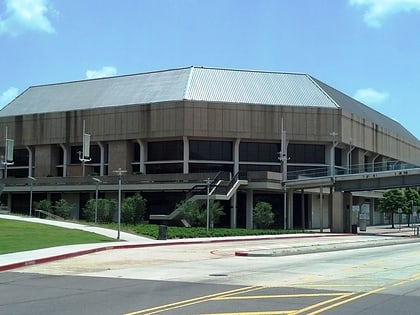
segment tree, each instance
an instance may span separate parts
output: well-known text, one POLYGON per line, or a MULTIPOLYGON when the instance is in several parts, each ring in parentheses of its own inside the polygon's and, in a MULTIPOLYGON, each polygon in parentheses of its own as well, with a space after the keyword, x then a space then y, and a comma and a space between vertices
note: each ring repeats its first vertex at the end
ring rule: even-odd
POLYGON ((253 219, 254 225, 258 228, 267 228, 271 226, 274 222, 274 213, 272 212, 272 208, 271 204, 267 202, 259 201, 255 206, 253 210, 253 219))
POLYGON ((45 199, 39 201, 34 203, 35 210, 36 209, 41 210, 43 210, 50 213, 52 212, 52 205, 50 201, 45 199))
MULTIPOLYGON (((177 204, 176 207, 191 226, 206 226, 207 222, 207 203, 202 204, 201 206, 195 201, 184 200, 177 204)), ((209 213, 210 225, 213 226, 214 224, 219 222, 221 216, 224 215, 224 210, 219 201, 210 200, 209 207, 209 213)))
MULTIPOLYGON (((108 200, 110 199, 102 199, 100 198, 96 201, 98 202, 97 213, 97 222, 104 223, 109 223, 113 222, 115 214, 117 210, 117 201, 114 199, 108 200)), ((96 199, 90 199, 86 204, 83 210, 84 215, 87 221, 94 222, 95 220, 96 199)))
POLYGON ((54 208, 54 214, 62 218, 67 219, 71 218, 73 213, 74 207, 75 206, 64 199, 60 199, 59 201, 56 201, 54 208))
POLYGON ((409 189, 405 189, 404 193, 406 201, 406 205, 404 213, 408 214, 408 227, 410 223, 410 218, 413 212, 415 206, 420 205, 420 196, 419 192, 415 189, 411 188, 407 188, 409 189))
POLYGON ((123 200, 121 207, 121 219, 123 223, 128 224, 137 224, 143 221, 146 208, 146 200, 139 194, 135 194, 134 196, 128 197, 123 200))
POLYGON ((383 197, 379 202, 379 210, 384 213, 386 213, 391 216, 392 228, 394 228, 394 213, 398 213, 398 209, 404 210, 405 209, 407 204, 405 196, 402 190, 400 189, 392 189, 383 193, 383 197))

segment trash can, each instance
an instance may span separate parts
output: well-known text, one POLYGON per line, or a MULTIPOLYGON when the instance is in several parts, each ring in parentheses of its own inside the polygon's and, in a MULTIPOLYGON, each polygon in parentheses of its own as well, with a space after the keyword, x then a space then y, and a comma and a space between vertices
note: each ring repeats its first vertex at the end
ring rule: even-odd
POLYGON ((165 225, 159 225, 158 228, 158 240, 166 240, 167 238, 167 226, 165 225))
POLYGON ((357 234, 358 233, 357 228, 358 228, 357 224, 353 224, 351 227, 351 233, 353 234, 357 234))

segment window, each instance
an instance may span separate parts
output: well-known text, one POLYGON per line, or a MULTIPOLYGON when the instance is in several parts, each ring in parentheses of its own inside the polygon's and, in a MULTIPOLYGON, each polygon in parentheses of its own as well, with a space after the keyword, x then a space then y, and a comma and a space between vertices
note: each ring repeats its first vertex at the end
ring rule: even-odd
POLYGON ((279 162, 278 157, 279 157, 278 153, 280 150, 280 143, 264 143, 244 142, 240 142, 240 148, 239 157, 240 161, 249 162, 279 162))
POLYGON ((325 146, 316 144, 288 144, 288 150, 287 154, 290 159, 289 163, 300 163, 321 164, 325 164, 325 146))
POLYGON ((202 160, 225 161, 232 161, 232 157, 233 155, 232 151, 233 149, 232 142, 224 141, 208 141, 194 140, 190 140, 189 144, 190 158, 192 160, 202 160))
POLYGON ((150 142, 146 145, 148 145, 148 161, 158 161, 179 160, 183 160, 183 140, 177 140, 175 141, 170 141, 150 142))

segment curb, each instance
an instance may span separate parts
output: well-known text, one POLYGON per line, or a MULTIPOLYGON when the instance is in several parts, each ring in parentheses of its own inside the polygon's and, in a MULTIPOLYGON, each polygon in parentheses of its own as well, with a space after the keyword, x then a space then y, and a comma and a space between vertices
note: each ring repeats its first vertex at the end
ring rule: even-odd
POLYGON ((282 248, 262 250, 238 251, 235 252, 235 256, 244 257, 275 257, 296 255, 318 253, 338 251, 345 250, 360 249, 376 247, 393 246, 395 245, 408 244, 419 242, 420 239, 416 238, 408 237, 399 237, 400 241, 391 240, 385 241, 376 241, 373 245, 371 241, 362 242, 344 243, 326 244, 322 244, 306 246, 300 246, 289 248, 282 248))
POLYGON ((243 241, 256 241, 267 240, 284 239, 301 238, 299 239, 308 238, 332 237, 343 236, 353 236, 356 234, 336 234, 330 235, 327 234, 323 235, 316 235, 300 236, 294 235, 282 236, 280 235, 255 238, 228 239, 230 238, 214 239, 195 240, 187 241, 175 241, 151 243, 139 244, 108 245, 104 246, 61 254, 51 256, 20 261, 4 265, 0 265, 0 272, 43 263, 66 259, 93 253, 109 250, 154 247, 158 247, 172 245, 189 245, 211 243, 236 242, 243 241))

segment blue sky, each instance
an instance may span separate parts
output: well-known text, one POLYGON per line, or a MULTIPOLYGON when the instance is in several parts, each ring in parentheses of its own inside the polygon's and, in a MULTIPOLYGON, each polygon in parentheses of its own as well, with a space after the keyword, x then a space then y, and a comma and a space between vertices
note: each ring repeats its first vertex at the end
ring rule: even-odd
POLYGON ((420 125, 417 115, 420 110, 420 0, 0 0, 0 108, 30 86, 105 76, 119 75, 191 66, 198 66, 307 73, 398 121, 420 139, 420 125))

